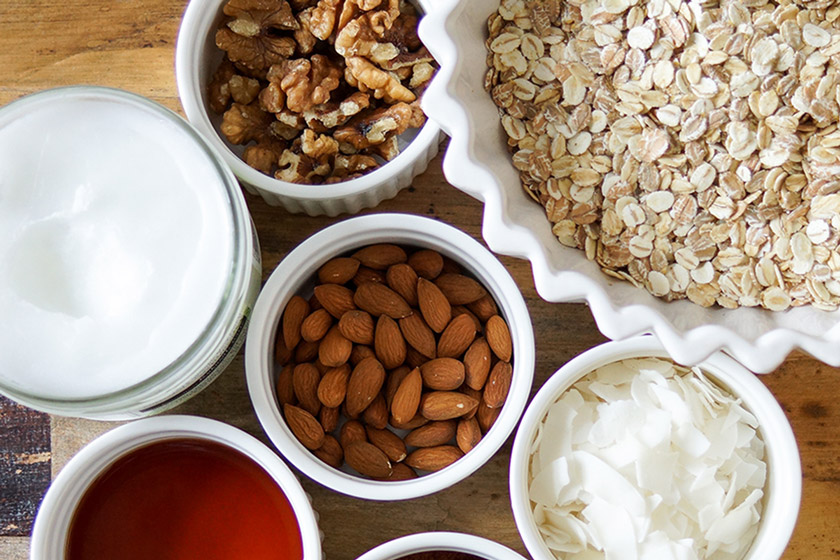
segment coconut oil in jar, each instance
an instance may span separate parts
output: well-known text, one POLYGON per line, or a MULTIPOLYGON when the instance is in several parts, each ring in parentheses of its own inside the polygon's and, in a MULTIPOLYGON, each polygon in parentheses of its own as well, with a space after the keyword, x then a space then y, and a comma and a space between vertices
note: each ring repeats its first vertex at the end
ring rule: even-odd
POLYGON ((0 109, 0 263, 0 386, 0 391, 23 404, 51 413, 107 419, 129 418, 158 412, 181 402, 205 386, 227 365, 239 348, 260 278, 259 252, 247 208, 234 177, 203 139, 182 119, 161 106, 133 94, 103 88, 81 87, 51 90, 29 96, 0 109))

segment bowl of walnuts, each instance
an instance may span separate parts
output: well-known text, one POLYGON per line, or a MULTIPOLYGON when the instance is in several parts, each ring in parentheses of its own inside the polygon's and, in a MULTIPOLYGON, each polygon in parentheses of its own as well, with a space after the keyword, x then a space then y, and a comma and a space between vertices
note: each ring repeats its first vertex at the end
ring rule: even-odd
POLYGON ((442 65, 422 101, 427 114, 452 137, 443 163, 446 180, 485 203, 483 234, 492 251, 531 260, 537 293, 550 302, 587 301, 600 330, 609 338, 620 339, 647 332, 656 333, 674 360, 694 365, 721 349, 755 372, 771 372, 797 347, 832 366, 840 365, 840 180, 840 134, 837 130, 840 92, 832 57, 840 50, 840 29, 826 18, 819 4, 771 9, 727 1, 703 11, 669 1, 574 3, 555 0, 442 0, 420 25, 419 34, 442 65))
POLYGON ((344 2, 299 0, 192 0, 185 11, 176 46, 176 82, 187 119, 213 144, 248 191, 260 194, 268 203, 311 215, 353 213, 392 197, 422 171, 438 151, 439 126, 427 120, 418 102, 438 65, 417 37, 416 28, 425 7, 395 0, 349 0, 344 2))

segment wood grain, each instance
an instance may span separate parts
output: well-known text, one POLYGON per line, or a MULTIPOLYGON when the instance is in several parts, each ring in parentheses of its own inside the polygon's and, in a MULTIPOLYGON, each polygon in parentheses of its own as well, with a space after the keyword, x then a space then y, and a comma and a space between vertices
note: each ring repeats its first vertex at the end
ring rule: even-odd
MULTIPOLYGON (((82 83, 120 87, 149 97, 175 110, 180 110, 173 74, 175 40, 185 0, 3 0, 0 4, 0 105, 44 88, 82 83)), ((458 530, 485 536, 524 552, 510 513, 507 485, 510 440, 489 463, 464 482, 433 496, 399 503, 373 503, 338 495, 307 480, 302 481, 321 517, 325 556, 331 560, 350 560, 379 543, 404 534, 428 530, 458 530)), ((799 442, 804 474, 804 494, 798 525, 784 559, 829 560, 840 556, 840 371, 796 353, 775 373, 761 377, 786 410, 799 442)), ((550 374, 575 355, 603 341, 585 304, 547 304, 535 294, 528 263, 504 257, 500 258, 519 284, 532 315, 537 345, 534 393, 550 374)), ((481 205, 445 184, 438 157, 413 186, 373 211, 397 211, 429 216, 457 226, 480 240, 481 205)), ((222 419, 267 441, 254 416, 245 386, 241 354, 212 386, 174 411, 222 419)), ((250 195, 246 197, 261 239, 265 278, 292 248, 311 234, 340 219, 293 216, 250 195)), ((16 468, 0 472, 0 533, 24 535, 28 529, 10 529, 10 524, 26 527, 46 481, 43 474, 16 468), (19 522, 8 511, 27 512, 19 522), (15 488, 27 488, 18 499, 15 488)), ((31 463, 53 476, 82 445, 116 424, 52 417, 50 460, 31 463)), ((0 422, 16 422, 27 438, 18 440, 4 424, 0 427, 0 460, 18 453, 49 453, 43 442, 46 418, 21 411, 16 405, 0 402, 0 422), (15 421, 17 413, 34 420, 15 421)), ((26 559, 26 536, 0 538, 0 558, 16 560, 26 559)))

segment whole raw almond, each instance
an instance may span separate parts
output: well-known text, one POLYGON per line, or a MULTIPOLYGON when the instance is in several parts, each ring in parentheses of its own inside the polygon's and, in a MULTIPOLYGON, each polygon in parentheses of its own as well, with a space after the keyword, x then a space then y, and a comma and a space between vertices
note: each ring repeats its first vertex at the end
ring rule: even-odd
POLYGON ((418 275, 408 264, 402 263, 390 266, 386 272, 386 282, 388 286, 403 297, 410 306, 417 306, 417 285, 418 275))
POLYGON ((394 418, 399 424, 403 424, 407 423, 416 415, 422 394, 422 389, 423 383, 421 374, 419 368, 414 368, 403 378, 395 392, 391 405, 391 413, 394 418))
POLYGON ((451 441, 456 434, 456 422, 453 420, 440 421, 430 422, 411 431, 405 437, 405 444, 414 447, 432 447, 442 445, 451 441))
POLYGON ((319 413, 318 418, 321 425, 326 433, 332 432, 338 425, 340 414, 340 409, 337 407, 332 407, 322 406, 319 413))
MULTIPOLYGON (((458 390, 473 398, 481 404, 482 399, 482 395, 481 391, 475 390, 464 384, 458 390)), ((463 416, 464 419, 469 419, 475 417, 478 407, 477 407, 470 412, 463 416)))
POLYGON ((380 449, 393 463, 397 463, 405 459, 407 452, 406 444, 394 433, 387 429, 378 429, 367 425, 366 430, 368 441, 380 449))
POLYGON ((385 284, 386 281, 384 272, 367 267, 361 266, 352 280, 356 287, 366 283, 374 283, 385 284))
POLYGON ((347 362, 351 354, 353 345, 352 342, 344 337, 337 326, 333 326, 320 342, 318 357, 322 364, 329 367, 337 367, 347 362))
POLYGON ((399 320, 399 326, 404 338, 408 344, 420 353, 430 359, 435 358, 437 354, 436 341, 434 332, 429 328, 422 317, 418 312, 413 314, 399 320))
POLYGON ((285 308, 282 319, 282 331, 285 345, 289 348, 294 348, 301 339, 301 326, 304 320, 310 312, 309 304, 305 299, 297 295, 293 295, 290 299, 285 308))
POLYGON ((382 478, 376 478, 376 480, 385 481, 396 481, 411 480, 419 477, 417 473, 410 467, 402 463, 392 463, 392 472, 390 476, 382 478))
POLYGON ((485 334, 488 344, 495 355, 502 361, 509 362, 512 356, 512 344, 510 331, 506 322, 498 315, 494 315, 487 320, 485 327, 485 334))
POLYGON ((484 386, 490 371, 491 361, 491 351, 486 339, 480 337, 474 340, 464 355, 463 360, 465 371, 465 382, 470 388, 480 391, 484 386))
POLYGON ((348 415, 353 419, 363 412, 381 390, 385 379, 385 371, 382 365, 377 359, 370 357, 364 359, 355 366, 349 378, 345 403, 348 415))
POLYGON ((382 429, 387 426, 389 417, 388 408, 383 395, 380 392, 365 409, 362 415, 364 423, 375 428, 382 429))
POLYGON ((397 429, 404 430, 412 430, 428 423, 430 421, 424 417, 418 412, 414 417, 407 422, 402 423, 397 421, 392 415, 389 420, 390 425, 397 429))
POLYGON ((481 320, 471 311, 465 306, 461 305, 452 306, 452 315, 453 319, 463 315, 469 317, 472 321, 476 332, 482 332, 483 328, 483 324, 481 320))
POLYGON ((363 442, 367 441, 367 437, 365 429, 362 423, 357 420, 347 420, 342 426, 339 431, 339 440, 342 447, 346 449, 350 444, 357 442, 363 442))
POLYGON ((456 389, 461 386, 465 379, 465 369, 463 363, 453 358, 444 357, 428 361, 419 367, 425 386, 437 391, 450 391, 456 389))
POLYGON ((355 308, 353 292, 347 287, 335 284, 322 284, 314 287, 314 294, 317 298, 320 304, 334 317, 338 320, 346 312, 355 308))
POLYGON ((459 448, 466 454, 474 448, 482 438, 480 427, 476 418, 464 419, 459 420, 456 433, 456 442, 459 448))
POLYGON ((333 323, 333 319, 329 312, 322 308, 311 312, 303 321, 300 328, 300 332, 302 339, 308 342, 316 342, 322 339, 329 330, 333 323))
POLYGON ((324 439, 323 444, 317 449, 312 452, 322 461, 332 467, 338 469, 342 466, 344 462, 343 451, 341 446, 334 436, 327 434, 324 439))
POLYGON ((412 369, 407 366, 403 365, 392 370, 386 374, 386 378, 384 394, 389 410, 390 410, 394 397, 400 384, 405 377, 409 374, 412 369))
POLYGON ((389 477, 392 471, 392 466, 390 461, 383 451, 372 444, 367 442, 354 442, 344 449, 346 463, 352 468, 364 476, 380 478, 389 477))
POLYGON ((469 310, 476 315, 476 317, 482 321, 487 321, 492 316, 498 313, 498 309, 494 300, 490 294, 488 294, 467 305, 469 310))
POLYGON ((419 448, 413 451, 406 457, 405 462, 408 466, 425 471, 438 471, 447 467, 462 457, 464 453, 456 447, 451 445, 443 445, 435 447, 419 448))
POLYGON ((471 303, 487 295, 486 290, 475 280, 462 274, 452 273, 443 273, 434 280, 434 282, 446 296, 451 305, 463 305, 471 303))
POLYGON ((483 399, 482 399, 477 408, 476 418, 478 422, 483 434, 486 434, 491 429, 502 410, 502 407, 492 408, 487 406, 483 399))
POLYGON ((328 261, 320 267, 317 274, 321 283, 326 284, 344 284, 350 281, 356 273, 361 263, 358 259, 347 257, 337 257, 328 261))
POLYGON ((322 376, 318 386, 317 395, 322 404, 327 407, 339 407, 344 401, 351 369, 349 365, 345 363, 340 366, 328 369, 322 376))
POLYGON ((286 365, 292 358, 294 354, 294 348, 287 347, 281 332, 275 337, 274 356, 275 363, 280 366, 286 365))
POLYGON ((297 401, 295 395, 293 379, 294 365, 289 364, 283 367, 278 374, 275 386, 277 398, 278 401, 281 406, 287 404, 296 404, 297 401))
POLYGON ((320 382, 320 374, 315 366, 309 362, 296 365, 293 372, 293 382, 294 392, 300 407, 304 409, 312 415, 317 415, 321 407, 321 403, 318 397, 318 386, 320 382))
POLYGON ((378 359, 386 369, 394 369, 405 362, 406 352, 406 343, 404 338, 396 321, 390 317, 384 314, 379 316, 376 324, 374 340, 374 349, 378 359))
POLYGON ((376 317, 384 314, 394 319, 399 319, 409 315, 413 312, 410 307, 403 297, 386 285, 370 282, 362 284, 358 287, 353 297, 353 301, 357 307, 366 311, 376 317))
POLYGON ((446 357, 455 358, 461 356, 469 347, 475 338, 476 330, 474 321, 467 315, 460 315, 453 318, 442 333, 438 342, 437 351, 437 355, 441 358, 446 357))
POLYGON ((490 408, 499 408, 504 404, 511 386, 512 376, 512 366, 507 362, 500 361, 493 366, 484 389, 483 398, 486 405, 490 408))
POLYGON ((479 402, 476 399, 468 395, 459 392, 449 391, 433 391, 426 394, 422 397, 419 410, 424 417, 430 420, 444 420, 456 418, 463 416, 475 409, 479 402))
POLYGON ((437 277, 442 271, 444 264, 443 258, 437 251, 425 249, 412 253, 408 258, 408 264, 414 269, 418 276, 431 280, 437 277))
POLYGON ((318 356, 319 342, 312 342, 301 340, 295 348, 293 358, 296 363, 310 362, 316 360, 318 356))
POLYGON ((359 344, 366 345, 374 344, 374 330, 375 324, 370 314, 362 310, 351 310, 342 315, 339 321, 338 327, 343 336, 352 342, 359 344))
POLYGON ((307 449, 314 450, 320 448, 324 441, 325 434, 321 425, 315 417, 307 411, 299 407, 287 403, 284 407, 284 414, 287 424, 294 435, 307 449))
POLYGON ((450 321, 452 316, 451 304, 443 293, 434 283, 421 277, 418 280, 417 288, 419 308, 427 325, 436 333, 442 332, 450 321))
POLYGON ((373 349, 369 346, 359 344, 355 344, 351 353, 350 358, 350 362, 354 367, 360 363, 363 359, 370 357, 375 358, 375 353, 373 349))
POLYGON ((355 252, 352 256, 360 261, 364 266, 378 270, 384 270, 393 265, 399 263, 404 263, 407 259, 407 254, 400 246, 392 244, 381 243, 367 246, 355 252))

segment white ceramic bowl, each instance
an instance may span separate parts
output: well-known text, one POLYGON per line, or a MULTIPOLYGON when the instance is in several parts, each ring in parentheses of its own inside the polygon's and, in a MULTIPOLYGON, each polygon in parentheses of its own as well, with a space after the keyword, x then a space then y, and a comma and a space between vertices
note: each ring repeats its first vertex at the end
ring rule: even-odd
MULTIPOLYGON (((740 398, 743 404, 757 419, 761 436, 765 444, 765 460, 767 464, 767 477, 762 517, 758 533, 744 560, 775 560, 781 557, 794 529, 800 505, 802 478, 799 453, 792 429, 776 399, 756 376, 725 355, 718 353, 698 365, 702 371, 732 394, 740 398)), ((668 354, 653 336, 641 336, 622 341, 604 343, 587 351, 568 362, 549 378, 535 396, 525 413, 516 434, 512 450, 510 472, 510 489, 512 510, 521 537, 534 560, 554 560, 554 556, 543 542, 533 518, 527 487, 529 450, 535 436, 537 427, 544 417, 548 407, 566 390, 583 376, 604 365, 627 358, 648 357, 668 358, 668 354)))
POLYGON ((525 406, 532 384, 535 355, 533 331, 526 305, 517 286, 503 265, 479 243, 466 234, 446 224, 424 217, 402 214, 375 214, 345 220, 323 230, 309 238, 284 258, 268 279, 255 305, 246 340, 245 362, 248 390, 258 418, 268 436, 284 456, 305 475, 333 490, 356 497, 382 501, 408 499, 430 494, 455 484, 475 471, 493 456, 513 430, 525 406), (513 381, 505 404, 494 425, 473 450, 447 468, 412 480, 384 482, 370 480, 330 467, 318 459, 297 440, 286 424, 275 396, 273 350, 280 316, 291 296, 311 291, 317 269, 331 258, 376 242, 394 243, 435 249, 459 263, 482 283, 498 304, 500 314, 505 318, 510 328, 513 346, 513 381))
POLYGON ((550 302, 586 301, 602 334, 615 340, 646 332, 655 332, 676 362, 694 365, 721 348, 754 372, 773 371, 793 348, 798 348, 831 365, 840 366, 840 312, 824 312, 806 306, 780 313, 751 308, 732 310, 702 308, 687 301, 666 303, 639 289, 602 274, 597 264, 586 259, 583 252, 562 246, 553 234, 542 207, 525 194, 506 148, 506 138, 500 125, 497 108, 483 87, 486 64, 486 18, 498 8, 499 0, 439 0, 420 25, 419 34, 441 67, 423 98, 424 110, 451 138, 443 166, 447 181, 484 203, 483 237, 494 252, 531 260, 536 288, 541 297, 550 302))
MULTIPOLYGON (((278 180, 248 166, 240 157, 244 147, 231 145, 219 132, 221 117, 210 111, 206 94, 208 85, 224 54, 215 45, 215 33, 223 17, 222 9, 228 0, 191 0, 186 8, 177 38, 175 67, 176 81, 180 99, 187 118, 213 145, 249 192, 261 195, 270 205, 281 205, 291 212, 333 216, 343 213, 355 213, 364 208, 373 207, 410 185, 414 177, 425 170, 430 160, 437 154, 440 136, 439 126, 429 119, 421 129, 408 131, 400 137, 401 152, 396 158, 372 172, 361 177, 329 185, 303 185, 278 180)), ((429 9, 426 0, 418 0, 423 12, 429 9)))
POLYGON ((472 535, 452 532, 428 532, 404 536, 382 544, 362 555, 356 560, 398 560, 407 555, 424 552, 435 551, 442 551, 459 552, 474 555, 485 560, 525 560, 522 556, 510 549, 493 541, 472 535))
POLYGON ((277 483, 287 498, 297 519, 301 534, 304 558, 308 560, 320 560, 322 556, 320 535, 317 523, 317 516, 306 493, 293 473, 272 450, 252 436, 227 424, 214 420, 192 416, 166 415, 134 421, 116 428, 95 439, 76 454, 65 466, 51 484, 40 506, 34 523, 30 548, 30 560, 52 560, 63 558, 67 534, 74 511, 86 490, 106 468, 130 451, 157 441, 176 438, 191 438, 207 440, 225 445, 247 456, 265 470, 277 483))

